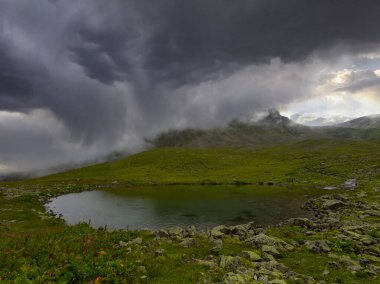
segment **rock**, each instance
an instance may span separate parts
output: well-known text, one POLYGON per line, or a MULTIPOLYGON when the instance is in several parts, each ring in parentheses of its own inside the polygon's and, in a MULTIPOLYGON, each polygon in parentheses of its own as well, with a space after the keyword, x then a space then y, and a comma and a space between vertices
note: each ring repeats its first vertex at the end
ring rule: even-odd
POLYGON ((185 238, 185 240, 184 238, 180 244, 181 246, 185 247, 189 247, 193 245, 194 245, 195 242, 193 238, 185 238))
POLYGON ((249 230, 251 226, 251 223, 247 223, 249 224, 245 224, 233 226, 229 228, 230 233, 234 235, 242 236, 246 236, 247 235, 249 230))
POLYGON ((361 237, 359 240, 363 245, 370 246, 376 243, 374 239, 370 237, 366 236, 365 237, 361 237))
POLYGON ((261 233, 257 235, 247 239, 245 242, 247 242, 257 246, 258 245, 263 245, 278 246, 282 246, 282 247, 286 245, 286 242, 276 237, 274 237, 268 236, 263 233, 261 233))
POLYGON ((357 180, 355 179, 349 179, 345 181, 343 185, 345 189, 347 189, 351 190, 355 188, 356 186, 357 188, 357 180))
POLYGON ((273 279, 275 280, 271 280, 267 283, 270 284, 286 284, 288 283, 284 280, 280 279, 273 279))
POLYGON ((144 239, 137 237, 139 238, 136 238, 130 241, 131 244, 142 244, 143 240, 144 239))
POLYGON ((188 228, 187 228, 186 232, 188 236, 193 236, 197 234, 197 230, 195 226, 193 225, 192 225, 188 228))
POLYGON ((227 227, 223 225, 219 225, 221 226, 217 226, 213 228, 212 228, 211 232, 211 236, 217 238, 222 237, 225 233, 227 231, 227 227))
POLYGON ((172 237, 181 237, 183 235, 183 231, 185 231, 180 227, 171 227, 173 228, 169 228, 167 232, 168 232, 168 234, 172 237))
POLYGON ((225 275, 223 283, 228 284, 244 284, 248 282, 241 276, 241 275, 230 272, 225 275))
POLYGON ((277 247, 267 245, 263 245, 262 247, 262 251, 263 253, 267 253, 277 258, 281 258, 282 257, 281 253, 279 253, 277 249, 275 248, 277 247))
POLYGON ((125 247, 128 246, 128 243, 123 241, 118 241, 120 242, 116 245, 114 246, 117 248, 125 247))
POLYGON ((211 248, 210 253, 214 254, 218 254, 221 249, 222 249, 223 245, 223 241, 220 239, 211 239, 210 241, 214 246, 211 248))
POLYGON ((352 260, 349 256, 343 255, 345 256, 341 256, 338 260, 338 264, 341 266, 346 268, 351 271, 356 271, 361 270, 361 266, 360 266, 359 262, 352 260))
POLYGON ((334 261, 330 261, 329 263, 328 261, 328 265, 327 263, 328 267, 333 268, 337 268, 338 267, 338 263, 334 261))
POLYGON ((220 259, 220 263, 219 264, 221 268, 225 268, 236 269, 240 263, 240 258, 238 257, 226 256, 222 255, 220 259))
POLYGON ((242 256, 247 259, 251 261, 252 262, 258 262, 262 260, 262 257, 256 253, 252 251, 242 251, 242 256))
POLYGON ((371 255, 364 254, 363 256, 362 254, 362 258, 363 258, 371 262, 372 263, 380 263, 380 257, 378 257, 371 255))
POLYGON ((322 272, 322 276, 326 276, 330 274, 330 271, 329 270, 325 270, 322 272))
POLYGON ((158 256, 163 256, 165 252, 165 250, 163 249, 159 249, 155 251, 155 255, 158 256))
POLYGON ((360 265, 365 266, 369 265, 370 263, 371 265, 371 261, 369 259, 365 258, 360 258, 359 261, 360 265))
POLYGON ((307 228, 311 227, 312 223, 309 219, 305 218, 291 218, 293 219, 289 219, 286 223, 292 226, 298 226, 307 228))
POLYGON ((340 188, 333 186, 325 186, 327 187, 323 187, 322 189, 327 190, 336 190, 340 188))
POLYGON ((307 241, 305 244, 306 248, 315 253, 326 253, 331 251, 331 249, 329 245, 326 241, 322 240, 318 241, 307 241))
POLYGON ((344 204, 342 201, 333 199, 331 200, 325 200, 322 204, 322 208, 324 209, 328 209, 333 210, 341 207, 345 205, 344 204))
POLYGON ((213 261, 209 260, 205 260, 195 259, 194 261, 198 264, 204 266, 208 266, 206 267, 212 268, 216 267, 216 263, 213 261))
POLYGON ((156 235, 159 237, 164 238, 168 238, 169 236, 169 235, 168 231, 164 229, 160 229, 157 233, 156 231, 156 235))

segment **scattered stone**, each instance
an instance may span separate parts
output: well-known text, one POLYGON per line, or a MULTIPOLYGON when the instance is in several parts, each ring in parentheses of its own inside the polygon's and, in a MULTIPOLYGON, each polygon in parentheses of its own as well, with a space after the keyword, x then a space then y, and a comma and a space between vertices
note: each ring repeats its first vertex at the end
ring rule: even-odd
POLYGON ((226 256, 222 255, 220 259, 220 267, 223 268, 228 268, 233 269, 233 270, 237 268, 240 263, 240 258, 238 257, 226 256))
POLYGON ((163 256, 165 252, 165 250, 163 249, 159 249, 155 251, 155 255, 158 256, 163 256))
POLYGON ((130 241, 131 244, 142 244, 143 240, 143 239, 139 237, 137 238, 136 238, 130 241))
POLYGON ((275 246, 263 245, 262 248, 262 252, 265 253, 269 254, 277 258, 281 258, 282 257, 281 253, 279 253, 275 246))
POLYGON ((359 262, 352 260, 349 256, 345 255, 342 255, 338 260, 339 265, 346 268, 351 271, 356 271, 361 270, 361 266, 360 266, 359 262))
POLYGON ((198 264, 204 266, 208 266, 206 267, 212 268, 216 267, 216 263, 214 261, 208 260, 195 259, 194 261, 198 264))
POLYGON ((185 247, 189 247, 193 245, 194 245, 195 242, 193 238, 185 238, 185 240, 184 238, 180 244, 181 246, 185 247))
POLYGON ((253 245, 260 246, 264 245, 277 246, 285 246, 286 244, 284 241, 276 237, 274 237, 268 236, 263 233, 261 233, 257 235, 247 239, 245 242, 252 243, 253 245))
POLYGON ((223 245, 223 241, 220 239, 213 239, 213 237, 210 241, 214 246, 211 248, 210 253, 215 254, 219 254, 219 251, 222 249, 223 245))
POLYGON ((286 223, 293 226, 298 226, 307 228, 311 226, 312 224, 312 223, 309 219, 305 218, 294 218, 287 220, 287 222, 286 223))
POLYGON ((347 189, 351 190, 355 188, 356 186, 357 188, 357 180, 355 179, 349 179, 345 181, 343 185, 345 189, 347 189))
POLYGON ((314 253, 326 253, 331 251, 331 249, 327 241, 321 240, 319 241, 307 241, 305 244, 308 250, 312 251, 314 253))
POLYGON ((185 231, 180 227, 171 227, 173 228, 169 228, 167 232, 168 232, 168 234, 172 237, 181 237, 183 235, 183 231, 185 231))
POLYGON ((128 246, 128 243, 123 241, 119 241, 119 243, 114 246, 117 248, 119 248, 128 246))
POLYGON ((340 188, 333 186, 325 186, 327 187, 323 187, 322 189, 327 190, 336 190, 340 188))
POLYGON ((251 261, 252 262, 258 262, 262 260, 262 257, 256 253, 252 251, 242 251, 242 256, 247 259, 251 261))
POLYGON ((243 277, 241 275, 230 272, 231 273, 227 273, 224 278, 224 282, 222 283, 229 284, 243 284, 247 283, 243 277))
POLYGON ((164 238, 168 238, 169 236, 169 235, 168 231, 164 229, 160 229, 160 230, 156 232, 156 235, 159 237, 164 238))
POLYGON ((331 200, 327 200, 323 202, 322 207, 324 209, 328 209, 332 210, 337 209, 345 205, 344 204, 342 201, 333 199, 331 200))
POLYGON ((227 227, 223 225, 218 226, 214 227, 211 231, 211 236, 217 238, 222 237, 225 233, 225 232, 227 229, 227 227))
POLYGON ((280 279, 273 279, 275 280, 271 280, 267 283, 270 284, 286 284, 288 283, 284 280, 280 279))

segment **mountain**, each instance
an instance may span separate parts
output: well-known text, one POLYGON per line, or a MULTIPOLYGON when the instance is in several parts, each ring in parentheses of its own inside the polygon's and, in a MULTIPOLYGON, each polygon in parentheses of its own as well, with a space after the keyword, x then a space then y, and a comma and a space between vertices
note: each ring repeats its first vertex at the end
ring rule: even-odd
POLYGON ((310 127, 299 124, 284 116, 274 109, 269 109, 266 115, 258 121, 251 122, 247 122, 236 119, 232 120, 227 126, 221 128, 207 129, 194 129, 172 130, 159 134, 153 139, 148 141, 155 147, 185 147, 200 148, 223 147, 241 147, 258 148, 291 143, 311 139, 338 139, 361 140, 380 140, 380 116, 366 117, 352 120, 345 123, 334 126, 314 127, 310 127))
POLYGON ((289 143, 303 140, 310 132, 310 128, 296 123, 288 118, 283 116, 276 110, 270 109, 265 117, 255 122, 245 122, 238 119, 234 119, 226 127, 204 130, 206 129, 194 129, 172 130, 159 134, 152 140, 148 141, 155 147, 191 147, 198 148, 221 147, 251 147, 256 148, 264 145, 273 146, 280 144, 289 143))
POLYGON ((359 129, 380 129, 380 113, 379 115, 367 116, 362 117, 348 121, 339 125, 342 127, 359 129))

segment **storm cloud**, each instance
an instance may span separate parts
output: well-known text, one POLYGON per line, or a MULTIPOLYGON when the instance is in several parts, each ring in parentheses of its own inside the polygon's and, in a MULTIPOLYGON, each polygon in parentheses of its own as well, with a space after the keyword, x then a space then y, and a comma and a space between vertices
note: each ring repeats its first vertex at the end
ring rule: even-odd
MULTIPOLYGON (((0 158, 0 164, 22 169, 31 168, 37 153, 45 157, 39 166, 57 164, 63 156, 67 160, 81 159, 121 148, 141 149, 143 138, 172 127, 213 126, 222 124, 237 116, 272 107, 283 108, 287 105, 318 95, 317 85, 326 80, 326 73, 353 64, 358 64, 360 56, 378 52, 380 40, 380 2, 373 0, 286 0, 208 0, 179 1, 175 0, 95 0, 89 1, 59 0, 20 1, 4 0, 0 2, 0 158), (24 120, 14 119, 20 114, 24 120)), ((335 86, 331 92, 354 92, 368 87, 373 88, 379 85, 379 78, 375 75, 345 86, 335 86)))

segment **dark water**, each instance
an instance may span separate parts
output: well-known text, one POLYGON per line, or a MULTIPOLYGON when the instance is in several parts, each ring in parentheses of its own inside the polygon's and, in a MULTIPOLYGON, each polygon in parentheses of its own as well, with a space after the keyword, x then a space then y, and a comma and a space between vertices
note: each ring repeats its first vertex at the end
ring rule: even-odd
POLYGON ((307 200, 307 195, 312 196, 325 194, 325 191, 313 189, 292 189, 273 187, 228 187, 216 186, 208 187, 180 186, 160 187, 149 187, 119 190, 90 191, 65 195, 55 198, 47 205, 47 209, 61 215, 68 224, 76 224, 80 222, 90 222, 93 227, 106 226, 111 229, 135 229, 148 228, 155 229, 176 226, 186 227, 192 225, 199 227, 210 227, 222 224, 236 224, 254 221, 263 225, 275 224, 288 218, 307 215, 308 213, 300 208, 301 204, 307 200))

